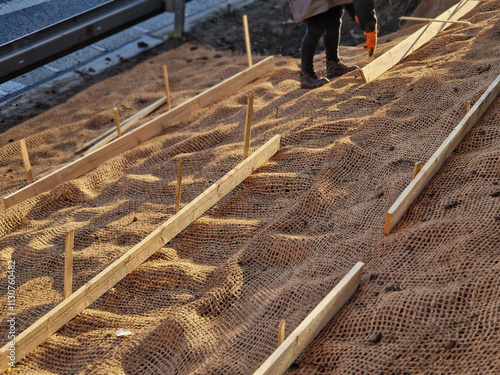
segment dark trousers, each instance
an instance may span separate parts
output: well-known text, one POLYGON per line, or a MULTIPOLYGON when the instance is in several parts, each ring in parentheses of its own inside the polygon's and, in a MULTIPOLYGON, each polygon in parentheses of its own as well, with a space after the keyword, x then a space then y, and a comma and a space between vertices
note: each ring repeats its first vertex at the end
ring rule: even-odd
POLYGON ((324 34, 323 38, 327 60, 338 60, 340 37, 341 19, 344 12, 344 6, 340 5, 331 8, 325 12, 311 17, 305 20, 307 28, 301 46, 301 69, 304 71, 313 70, 313 61, 316 48, 321 37, 324 34))

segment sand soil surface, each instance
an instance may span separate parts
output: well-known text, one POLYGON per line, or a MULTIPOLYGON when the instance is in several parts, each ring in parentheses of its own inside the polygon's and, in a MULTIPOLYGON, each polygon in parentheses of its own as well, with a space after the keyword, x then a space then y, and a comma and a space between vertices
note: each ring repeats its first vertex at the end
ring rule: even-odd
MULTIPOLYGON (((219 202, 19 362, 11 374, 252 374, 276 347, 278 324, 285 319, 287 336, 358 261, 366 263, 359 290, 287 372, 291 374, 499 374, 500 219, 500 98, 493 102, 389 235, 383 235, 385 213, 410 182, 414 163, 428 160, 466 114, 466 102, 475 103, 500 73, 500 0, 481 3, 464 18, 473 24, 451 26, 373 82, 365 85, 358 72, 352 72, 315 91, 299 89, 296 56, 274 56, 275 68, 244 87, 171 123, 158 135, 102 163, 97 160, 92 171, 6 209, 0 207, 1 311, 3 318, 9 311, 9 266, 15 262, 15 328, 18 335, 63 302, 65 237, 67 231, 75 230, 73 258, 73 292, 77 290, 174 215, 178 163, 183 162, 181 209, 242 161, 244 130, 248 97, 254 97, 250 149, 255 150, 277 134, 281 135, 280 151, 219 202), (121 328, 132 335, 116 335, 121 328)), ((73 151, 114 126, 114 107, 124 120, 164 96, 162 66, 167 63, 173 108, 247 68, 247 57, 240 50, 187 41, 90 86, 0 134, 0 189, 3 197, 27 186, 18 140, 25 138, 35 181, 80 158, 73 151)), ((343 46, 340 51, 345 62, 365 66, 366 52, 359 46, 343 46)), ((379 54, 392 48, 416 28, 411 27, 380 38, 379 54)), ((165 105, 138 123, 136 127, 168 112, 165 105)), ((319 73, 324 69, 322 52, 314 60, 319 73)), ((8 332, 11 323, 3 319, 0 333, 8 332)), ((264 53, 253 57, 254 64, 265 59, 264 53)), ((424 1, 432 12, 438 2, 424 1)), ((8 343, 7 334, 1 335, 0 344, 8 343)))

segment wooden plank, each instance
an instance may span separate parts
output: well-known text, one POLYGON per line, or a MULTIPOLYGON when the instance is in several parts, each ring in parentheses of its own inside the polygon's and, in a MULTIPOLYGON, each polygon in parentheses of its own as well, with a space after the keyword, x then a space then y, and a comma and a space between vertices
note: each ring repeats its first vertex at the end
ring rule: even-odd
MULTIPOLYGON (((440 32, 450 26, 450 23, 430 23, 409 36, 403 41, 361 69, 360 70, 362 76, 365 83, 368 83, 374 80, 382 74, 419 48, 430 40, 440 32)), ((447 20, 457 20, 462 17, 481 3, 481 1, 465 1, 463 0, 443 13, 437 18, 447 20)))
POLYGON ((244 145, 243 158, 247 158, 248 157, 250 153, 251 131, 252 120, 253 112, 253 107, 254 97, 250 97, 248 98, 247 109, 245 126, 244 135, 244 145))
POLYGON ((270 56, 262 61, 209 89, 167 112, 155 118, 113 141, 104 147, 94 151, 38 180, 32 184, 3 198, 5 209, 53 188, 62 183, 78 177, 92 170, 111 158, 129 150, 134 147, 159 134, 174 123, 196 110, 214 102, 242 88, 248 83, 260 77, 274 68, 274 57, 270 56))
POLYGON ((469 21, 456 21, 452 20, 434 19, 430 18, 412 17, 403 16, 398 19, 403 20, 421 22, 432 22, 447 23, 454 24, 467 25, 471 25, 473 24, 469 21))
POLYGON ((301 353, 313 340, 321 330, 325 326, 350 298, 359 286, 363 270, 364 264, 359 261, 351 270, 321 302, 314 309, 305 319, 286 339, 253 375, 276 375, 283 374, 301 353))
MULTIPOLYGON (((121 131, 123 132, 136 123, 141 119, 148 115, 166 102, 166 97, 163 97, 151 104, 147 107, 141 110, 129 118, 124 121, 121 125, 121 131)), ((116 130, 112 128, 95 138, 89 141, 73 152, 76 154, 83 153, 81 152, 88 150, 92 146, 104 138, 113 133, 116 130)))
MULTIPOLYGON (((16 361, 20 360, 42 343, 49 337, 141 264, 215 204, 275 154, 279 150, 280 136, 278 135, 270 140, 205 191, 136 245, 120 257, 44 316, 16 337, 16 361)), ((8 365, 8 352, 9 346, 7 343, 0 351, 0 372, 6 370, 8 365)))
POLYGON ((29 155, 26 144, 25 139, 21 139, 19 142, 22 160, 28 184, 32 184, 33 183, 32 168, 30 162, 29 155))
POLYGON ((438 149, 422 168, 417 175, 406 188, 390 208, 387 212, 384 227, 384 233, 388 235, 394 227, 427 184, 438 171, 442 165, 460 143, 466 135, 483 114, 500 92, 500 74, 461 121, 449 135, 438 149))
POLYGON ((73 260, 74 238, 74 228, 66 233, 65 252, 65 262, 64 285, 64 299, 68 298, 72 292, 72 287, 73 279, 72 275, 73 271, 73 260))

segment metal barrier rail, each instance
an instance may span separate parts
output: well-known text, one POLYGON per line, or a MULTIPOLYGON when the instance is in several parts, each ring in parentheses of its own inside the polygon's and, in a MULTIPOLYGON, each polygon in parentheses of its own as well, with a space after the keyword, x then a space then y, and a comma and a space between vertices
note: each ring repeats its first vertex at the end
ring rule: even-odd
POLYGON ((56 59, 75 51, 122 30, 166 11, 175 13, 175 35, 179 36, 183 33, 184 25, 184 0, 114 0, 62 21, 0 46, 0 83, 5 82, 56 59))

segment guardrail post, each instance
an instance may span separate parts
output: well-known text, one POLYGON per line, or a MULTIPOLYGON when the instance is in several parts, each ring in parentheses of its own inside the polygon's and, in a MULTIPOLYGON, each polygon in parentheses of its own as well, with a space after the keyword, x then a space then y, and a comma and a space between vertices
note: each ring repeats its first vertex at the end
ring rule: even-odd
POLYGON ((184 32, 185 16, 185 1, 183 0, 175 0, 175 10, 174 31, 174 36, 176 37, 180 37, 182 36, 184 32))

